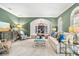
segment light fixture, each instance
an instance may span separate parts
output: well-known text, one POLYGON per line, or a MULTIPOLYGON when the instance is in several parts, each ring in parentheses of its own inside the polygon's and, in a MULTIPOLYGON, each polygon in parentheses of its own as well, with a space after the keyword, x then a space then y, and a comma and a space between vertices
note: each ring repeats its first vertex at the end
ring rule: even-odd
POLYGON ((56 31, 56 28, 52 28, 52 31, 56 31))
POLYGON ((73 32, 74 33, 79 32, 79 27, 74 25, 69 27, 69 32, 73 32))
POLYGON ((17 24, 16 27, 18 28, 22 28, 22 25, 21 24, 17 24))

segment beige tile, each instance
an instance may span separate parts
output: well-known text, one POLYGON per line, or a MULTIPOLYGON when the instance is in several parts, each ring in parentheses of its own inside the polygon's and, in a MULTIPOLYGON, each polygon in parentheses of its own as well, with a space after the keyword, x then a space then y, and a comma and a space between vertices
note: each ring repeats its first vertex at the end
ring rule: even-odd
POLYGON ((18 41, 14 43, 13 44, 9 54, 7 55, 10 56, 53 56, 57 55, 51 47, 48 42, 48 39, 46 42, 46 47, 40 47, 42 46, 36 47, 34 47, 34 40, 32 39, 28 39, 30 40, 18 41))

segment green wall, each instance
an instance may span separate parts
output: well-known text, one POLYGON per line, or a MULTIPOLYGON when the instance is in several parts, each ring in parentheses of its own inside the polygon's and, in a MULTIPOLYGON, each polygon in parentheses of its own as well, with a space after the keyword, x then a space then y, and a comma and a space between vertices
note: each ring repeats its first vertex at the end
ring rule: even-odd
POLYGON ((24 18, 22 17, 18 19, 19 21, 19 23, 24 22, 25 23, 23 27, 24 27, 26 34, 27 32, 29 36, 30 34, 30 23, 34 20, 42 18, 40 19, 46 19, 52 22, 52 24, 54 27, 57 26, 57 18, 49 17, 26 17, 24 18))
POLYGON ((68 29, 70 25, 70 17, 72 10, 78 6, 79 6, 79 3, 75 3, 75 4, 63 13, 59 16, 56 18, 52 17, 54 16, 50 17, 18 17, 0 8, 0 21, 8 22, 12 25, 15 23, 13 22, 21 23, 21 22, 25 23, 23 27, 24 27, 25 30, 24 30, 27 34, 28 32, 28 36, 30 33, 30 22, 31 22, 36 19, 40 19, 40 18, 49 20, 50 21, 51 21, 53 26, 57 26, 57 21, 59 17, 62 17, 63 25, 63 31, 68 32, 68 29))
POLYGON ((53 25, 54 23, 54 26, 57 26, 57 22, 59 17, 62 17, 63 25, 63 30, 64 32, 68 32, 68 29, 70 25, 70 17, 71 13, 74 9, 75 8, 78 6, 79 6, 79 3, 76 3, 73 5, 68 9, 59 16, 56 18, 52 17, 54 16, 50 17, 31 17, 21 18, 18 19, 22 20, 26 20, 27 23, 23 26, 26 28, 27 28, 27 32, 29 32, 30 27, 29 29, 30 23, 30 22, 36 19, 43 18, 51 21, 53 25))
POLYGON ((0 8, 0 21, 7 22, 11 24, 12 25, 14 25, 16 21, 16 23, 22 23, 23 22, 24 23, 23 28, 26 30, 24 30, 29 36, 30 34, 30 22, 32 22, 34 20, 42 18, 42 19, 46 19, 52 22, 52 23, 54 27, 57 26, 57 18, 49 17, 18 17, 8 12, 3 9, 0 8))
POLYGON ((68 29, 70 25, 70 17, 71 13, 75 7, 76 8, 78 5, 79 7, 79 3, 75 3, 75 4, 63 13, 57 18, 62 17, 63 25, 63 31, 68 32, 68 29))
MULTIPOLYGON (((12 27, 14 25, 14 21, 18 21, 18 17, 17 17, 14 15, 0 8, 0 21, 10 23, 12 27)), ((13 37, 9 34, 8 33, 10 32, 8 32, 6 33, 5 33, 3 38, 13 39, 11 38, 13 37), (7 36, 6 37, 6 35, 7 35, 7 36), (10 38, 10 36, 11 36, 11 37, 10 38)), ((1 35, 0 38, 1 40, 1 35)))
POLYGON ((12 25, 13 25, 15 20, 17 22, 18 21, 18 17, 17 17, 14 15, 0 8, 0 21, 7 22, 11 24, 12 25))

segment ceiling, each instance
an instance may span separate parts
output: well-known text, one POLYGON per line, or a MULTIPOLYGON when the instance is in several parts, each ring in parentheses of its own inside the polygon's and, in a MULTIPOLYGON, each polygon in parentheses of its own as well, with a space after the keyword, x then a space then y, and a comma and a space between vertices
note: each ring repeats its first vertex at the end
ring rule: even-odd
POLYGON ((72 3, 0 3, 0 7, 15 15, 19 17, 57 17, 69 8, 74 4, 72 3))

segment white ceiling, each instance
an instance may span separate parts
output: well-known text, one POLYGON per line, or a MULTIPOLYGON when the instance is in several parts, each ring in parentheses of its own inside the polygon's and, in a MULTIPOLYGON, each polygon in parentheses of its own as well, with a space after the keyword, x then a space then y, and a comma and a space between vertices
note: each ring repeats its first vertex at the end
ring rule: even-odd
POLYGON ((74 4, 72 3, 0 3, 0 7, 15 15, 19 17, 52 17, 50 16, 54 17, 57 17, 66 10, 74 4))

